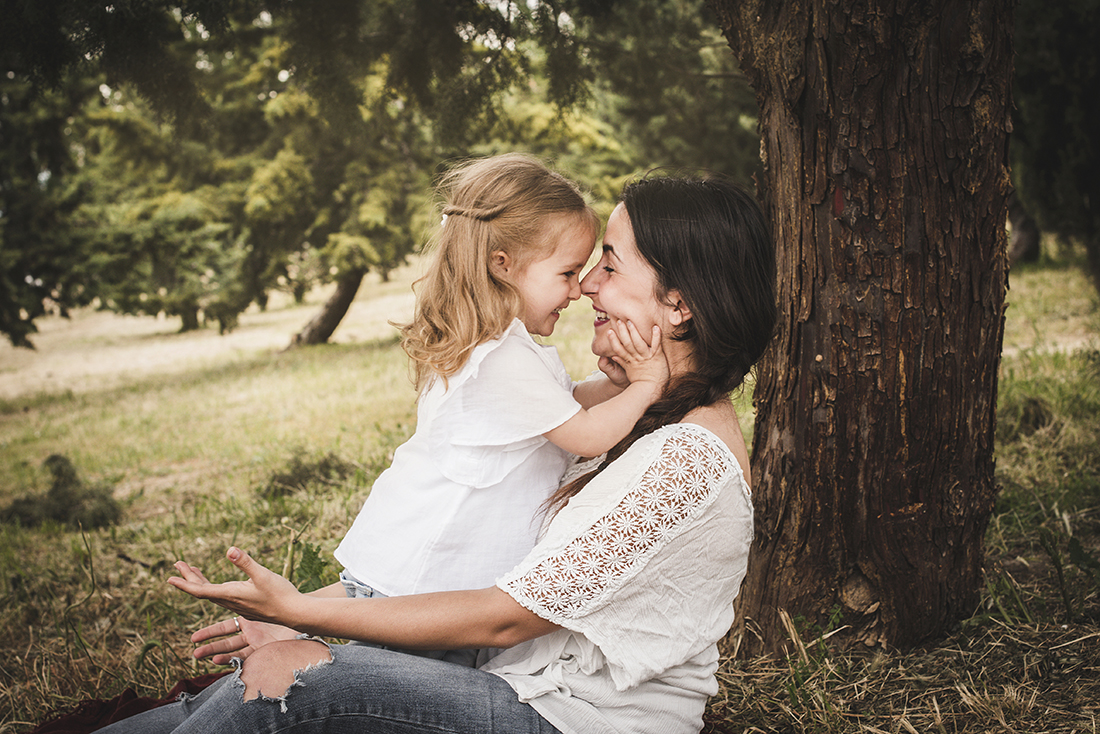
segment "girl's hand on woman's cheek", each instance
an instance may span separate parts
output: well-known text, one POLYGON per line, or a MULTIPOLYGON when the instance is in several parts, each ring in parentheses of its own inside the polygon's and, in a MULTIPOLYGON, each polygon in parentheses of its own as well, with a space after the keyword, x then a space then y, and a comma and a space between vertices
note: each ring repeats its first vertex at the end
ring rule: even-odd
POLYGON ((632 322, 618 321, 609 331, 609 341, 613 354, 614 361, 621 366, 630 382, 651 382, 663 389, 668 380, 670 372, 667 359, 664 353, 659 326, 654 325, 648 343, 640 334, 632 322))

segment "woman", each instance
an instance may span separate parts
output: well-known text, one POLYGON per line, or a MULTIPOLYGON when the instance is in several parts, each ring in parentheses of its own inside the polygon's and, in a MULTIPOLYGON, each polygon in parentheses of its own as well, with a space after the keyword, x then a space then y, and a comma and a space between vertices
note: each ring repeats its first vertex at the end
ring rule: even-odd
POLYGON ((376 599, 308 597, 234 548, 228 557, 250 580, 214 585, 185 563, 171 583, 194 596, 212 600, 242 616, 198 631, 196 656, 247 654, 239 676, 229 676, 197 697, 119 723, 103 731, 250 732, 254 731, 636 733, 698 732, 707 697, 716 693, 717 643, 733 622, 732 602, 743 578, 752 531, 747 450, 729 396, 763 352, 774 324, 774 251, 754 199, 724 181, 650 178, 628 185, 608 223, 600 262, 581 282, 596 311, 593 352, 608 356, 612 322, 629 321, 643 334, 658 325, 672 376, 666 390, 627 437, 603 457, 575 465, 549 503, 540 543, 520 565, 488 589, 376 599), (504 648, 481 668, 469 668, 378 648, 287 638, 292 630, 410 649, 504 648))

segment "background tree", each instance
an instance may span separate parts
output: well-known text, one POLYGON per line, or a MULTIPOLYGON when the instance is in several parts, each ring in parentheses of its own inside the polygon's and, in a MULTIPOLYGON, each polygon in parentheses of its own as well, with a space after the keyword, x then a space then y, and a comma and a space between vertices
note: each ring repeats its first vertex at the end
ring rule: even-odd
POLYGON ((627 173, 665 166, 702 169, 723 173, 749 186, 760 168, 757 102, 745 76, 741 72, 705 0, 638 0, 611 4, 600 12, 579 17, 577 33, 592 71, 593 115, 613 125, 627 173))
MULTIPOLYGON (((117 7, 53 4, 31 7, 7 0, 6 8, 25 33, 7 34, 8 57, 23 69, 15 76, 49 84, 80 64, 105 91, 88 129, 91 139, 69 141, 88 150, 74 170, 92 199, 80 211, 83 229, 95 237, 94 256, 85 260, 100 271, 90 281, 103 306, 130 313, 165 313, 180 317, 185 330, 214 319, 227 330, 251 302, 265 307, 270 291, 284 288, 300 299, 314 285, 335 280, 337 288, 316 318, 293 339, 295 344, 323 342, 331 335, 369 268, 386 273, 424 239, 415 214, 439 161, 502 150, 524 149, 557 161, 604 199, 613 200, 624 176, 658 165, 705 167, 747 181, 758 165, 754 99, 700 1, 647 0, 630 8, 586 2, 499 7, 476 2, 364 3, 359 0, 326 0, 308 7, 258 0, 233 5, 141 0, 117 7), (392 196, 379 186, 401 182, 392 196)), ((34 247, 26 238, 10 240, 12 251, 34 247)))
MULTIPOLYGON (((87 193, 69 179, 79 164, 71 144, 75 128, 80 127, 86 103, 98 96, 94 82, 78 72, 66 76, 48 91, 39 94, 11 62, 0 70, 0 330, 17 346, 31 347, 28 336, 35 331, 33 320, 53 310, 65 314, 67 309, 90 303, 92 282, 86 266, 89 255, 88 243, 71 216, 81 205, 87 193)), ((6 60, 6 52, 0 46, 0 59, 6 60)))
MULTIPOLYGON (((404 125, 423 124, 429 112, 441 139, 457 139, 466 127, 493 117, 493 95, 522 74, 524 64, 512 41, 536 27, 510 7, 493 8, 474 1, 415 3, 326 0, 308 5, 253 1, 236 4, 139 0, 121 5, 4 2, 3 57, 9 78, 55 88, 74 68, 84 69, 131 102, 147 99, 156 116, 140 139, 145 149, 128 148, 152 179, 113 198, 101 193, 84 217, 113 215, 110 257, 97 259, 120 277, 90 278, 88 282, 112 284, 102 301, 121 310, 177 312, 187 329, 197 325, 196 307, 227 327, 250 301, 264 305, 268 291, 329 242, 333 221, 355 226, 332 197, 344 182, 347 164, 378 137, 378 120, 365 120, 362 108, 368 76, 380 77, 378 96, 408 111, 404 125), (289 90, 305 101, 294 109, 277 97, 289 90), (235 280, 213 266, 237 269, 235 280), (214 249, 223 255, 212 263, 207 256, 214 249), (194 214, 212 225, 200 228, 194 214), (240 100, 256 94, 250 107, 240 100)), ((0 211, 6 233, 2 257, 13 266, 4 285, 4 330, 22 346, 40 310, 23 306, 47 293, 71 307, 70 289, 53 287, 22 264, 39 245, 17 221, 19 202, 0 211)), ((391 219, 375 265, 394 267, 412 236, 393 237, 398 222, 391 219)), ((68 253, 52 260, 68 270, 86 257, 68 253)), ((537 26, 552 46, 560 35, 554 23, 537 26)), ((551 85, 557 94, 569 96, 572 84, 565 75, 551 85)), ((127 169, 117 141, 112 174, 127 169)), ((350 273, 335 267, 317 272, 323 280, 350 273)), ((22 184, 11 196, 29 201, 31 190, 22 184)), ((359 233, 345 232, 342 250, 359 233)), ((84 291, 79 304, 101 294, 84 291)), ((107 166, 88 171, 103 179, 107 166)), ((396 164, 408 169, 409 155, 396 164)), ((141 116, 136 104, 126 114, 141 116)), ((35 175, 48 180, 40 165, 35 175)))
POLYGON ((908 647, 942 633, 975 610, 982 578, 983 536, 994 503, 993 442, 995 398, 1006 288, 1005 231, 1012 16, 1008 1, 857 2, 713 0, 722 26, 756 92, 761 109, 763 190, 779 251, 779 327, 756 384, 757 419, 752 455, 757 525, 748 574, 738 605, 749 647, 778 647, 786 640, 783 612, 819 629, 844 624, 837 641, 908 647))
POLYGON ((1054 5, 1028 0, 1020 0, 1016 10, 1016 72, 1013 88, 1015 106, 1011 144, 1013 177, 1023 208, 1032 214, 1041 229, 1065 240, 1083 243, 1092 280, 1100 290, 1100 181, 1095 173, 1100 165, 1100 142, 1095 131, 1100 114, 1100 51, 1095 40, 1100 32, 1100 2, 1096 0, 1072 0, 1054 5))

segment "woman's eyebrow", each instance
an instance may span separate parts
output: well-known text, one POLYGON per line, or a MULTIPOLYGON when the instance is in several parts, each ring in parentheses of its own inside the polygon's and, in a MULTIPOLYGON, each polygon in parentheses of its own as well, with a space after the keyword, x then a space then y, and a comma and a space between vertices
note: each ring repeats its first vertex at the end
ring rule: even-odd
POLYGON ((621 262, 621 260, 615 251, 613 245, 605 243, 602 246, 602 252, 611 255, 616 260, 621 262))

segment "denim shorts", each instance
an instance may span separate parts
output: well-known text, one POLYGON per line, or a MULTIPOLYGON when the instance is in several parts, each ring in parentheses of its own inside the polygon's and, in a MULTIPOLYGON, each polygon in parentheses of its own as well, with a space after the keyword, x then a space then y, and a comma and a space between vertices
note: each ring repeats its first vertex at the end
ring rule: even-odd
MULTIPOLYGON (((436 660, 440 660, 468 667, 476 667, 485 662, 498 651, 494 650, 463 649, 455 650, 410 650, 398 648, 392 648, 371 643, 356 641, 351 641, 350 644, 370 646, 393 650, 436 660)), ((358 580, 345 569, 340 575, 340 580, 349 598, 387 598, 382 594, 370 586, 358 580)))

